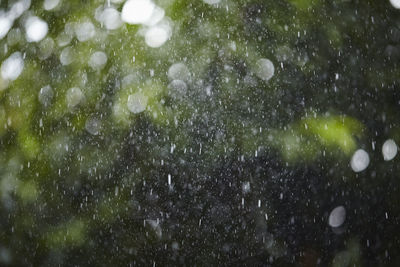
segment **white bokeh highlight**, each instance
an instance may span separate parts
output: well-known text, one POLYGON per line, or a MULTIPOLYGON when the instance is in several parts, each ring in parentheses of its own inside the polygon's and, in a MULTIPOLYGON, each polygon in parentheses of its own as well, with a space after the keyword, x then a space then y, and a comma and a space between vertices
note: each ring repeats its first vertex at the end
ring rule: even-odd
POLYGON ((138 92, 131 95, 129 95, 127 102, 127 106, 130 112, 134 113, 135 114, 143 112, 146 109, 148 101, 148 97, 143 94, 144 93, 138 92))
POLYGON ((398 152, 398 148, 397 145, 394 140, 390 139, 389 139, 385 141, 382 147, 382 154, 385 161, 389 161, 393 159, 394 159, 398 152))
POLYGON ((265 81, 267 81, 271 79, 274 75, 275 71, 275 68, 273 64, 270 60, 265 58, 260 58, 262 59, 257 60, 255 68, 255 74, 261 79, 265 81))
POLYGON ((45 0, 43 4, 43 8, 48 11, 55 9, 60 3, 60 0, 45 0))
POLYGON ((353 155, 351 159, 350 165, 354 172, 360 172, 366 169, 368 166, 370 162, 370 159, 368 154, 365 150, 361 149, 358 149, 353 155))
POLYGON ((27 19, 25 23, 26 38, 28 42, 38 42, 45 38, 48 32, 48 24, 43 20, 35 16, 32 16, 27 19))
POLYGON ((398 9, 400 9, 400 0, 390 0, 391 5, 395 8, 398 9))
POLYGON ((346 217, 346 211, 344 207, 343 206, 339 206, 335 208, 330 212, 330 213, 328 222, 331 227, 336 228, 342 226, 345 221, 346 217))
POLYGON ((16 52, 12 54, 4 61, 3 62, 1 66, 1 75, 4 80, 11 80, 11 81, 15 80, 19 77, 23 70, 24 66, 24 61, 20 52, 16 52))
POLYGON ((152 1, 148 0, 128 0, 124 5, 122 9, 121 17, 124 22, 131 24, 145 24, 151 17, 156 6, 152 1))

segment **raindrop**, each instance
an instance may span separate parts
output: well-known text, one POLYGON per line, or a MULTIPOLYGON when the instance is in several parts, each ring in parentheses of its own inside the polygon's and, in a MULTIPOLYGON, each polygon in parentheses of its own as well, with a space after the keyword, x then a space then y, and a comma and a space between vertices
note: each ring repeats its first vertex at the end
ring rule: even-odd
POLYGON ((9 17, 4 14, 0 14, 0 39, 4 38, 7 34, 11 28, 13 24, 13 22, 9 17))
POLYGON ((24 62, 22 56, 20 52, 16 52, 12 54, 2 63, 1 68, 1 75, 3 79, 8 80, 15 80, 19 77, 23 70, 24 66, 24 62))
POLYGON ((153 26, 160 22, 164 17, 165 15, 165 10, 157 6, 156 5, 152 13, 152 14, 148 20, 143 23, 144 24, 148 26, 153 26))
POLYGON ((136 93, 128 96, 127 106, 129 110, 129 111, 135 114, 143 112, 146 109, 148 100, 147 96, 146 96, 140 92, 138 92, 136 93))
POLYGON ((273 64, 269 59, 261 58, 256 63, 255 70, 255 74, 261 79, 267 81, 271 79, 274 75, 275 69, 273 64))
POLYGON ((21 16, 30 6, 31 2, 31 0, 23 0, 14 3, 11 8, 8 15, 11 20, 15 20, 21 16))
POLYGON ((152 220, 148 219, 147 218, 146 223, 148 223, 155 232, 156 236, 159 238, 163 237, 162 236, 162 228, 161 228, 159 220, 152 220))
POLYGON ((329 225, 332 227, 340 227, 344 222, 346 218, 346 211, 344 207, 342 206, 338 206, 332 210, 329 216, 329 225))
POLYGON ((369 156, 367 152, 365 150, 361 149, 358 149, 353 155, 350 164, 354 172, 360 172, 366 169, 368 166, 370 162, 369 156))
POLYGON ((72 26, 70 23, 67 23, 65 26, 65 30, 58 35, 57 38, 57 42, 60 47, 68 45, 71 41, 73 37, 74 33, 72 29, 71 30, 72 26))
POLYGON ((168 71, 168 76, 170 80, 179 80, 186 81, 189 79, 190 75, 190 73, 188 69, 184 63, 179 62, 172 65, 170 67, 168 71))
POLYGON ((66 98, 68 108, 73 108, 80 104, 84 97, 84 96, 80 88, 74 87, 72 88, 71 88, 67 91, 66 98))
POLYGON ((82 22, 84 23, 77 24, 75 28, 75 33, 77 38, 80 42, 84 42, 94 37, 95 33, 95 29, 94 25, 90 22, 82 22))
POLYGON ((7 36, 7 41, 8 45, 12 46, 16 44, 17 44, 22 41, 22 37, 21 30, 18 28, 10 30, 10 31, 7 36))
POLYGON ((114 30, 118 28, 122 25, 122 21, 120 15, 120 14, 116 9, 112 8, 106 8, 101 14, 100 18, 100 22, 104 23, 104 26, 109 30, 114 30))
POLYGON ((52 89, 50 85, 48 85, 40 89, 38 96, 38 99, 41 104, 46 107, 50 105, 54 94, 52 89))
POLYGON ((389 139, 385 141, 382 147, 382 151, 383 157, 385 161, 389 161, 393 159, 397 154, 398 150, 397 145, 394 140, 390 139, 389 139))
POLYGON ((153 48, 157 48, 160 47, 169 39, 171 31, 169 25, 158 25, 152 27, 146 31, 145 36, 145 41, 148 46, 153 48))
POLYGON ((390 0, 390 2, 394 8, 399 9, 400 9, 400 0, 390 0))
POLYGON ((38 42, 40 41, 47 35, 48 31, 48 26, 46 22, 41 19, 37 17, 33 16, 28 18, 25 23, 26 37, 28 42, 38 42))
POLYGON ((101 121, 96 118, 91 118, 87 119, 85 124, 85 128, 87 131, 88 132, 93 135, 98 135, 100 131, 101 127, 101 121))
POLYGON ((89 65, 94 69, 102 69, 105 65, 107 62, 107 56, 104 52, 100 51, 97 51, 92 54, 89 61, 89 65))
POLYGON ((168 185, 171 185, 172 181, 172 177, 171 174, 168 174, 168 185))
POLYGON ((43 4, 44 9, 48 11, 53 9, 57 7, 59 5, 60 1, 61 0, 45 0, 43 4))
POLYGON ((173 250, 179 250, 179 246, 178 242, 174 241, 171 246, 173 250))
POLYGON ((155 4, 152 1, 148 0, 128 0, 124 5, 122 9, 121 17, 124 22, 131 24, 142 24, 147 22, 151 17, 155 8, 155 4))
POLYGON ((0 250, 0 262, 4 263, 5 265, 9 265, 11 263, 12 259, 11 253, 10 250, 3 247, 0 250))

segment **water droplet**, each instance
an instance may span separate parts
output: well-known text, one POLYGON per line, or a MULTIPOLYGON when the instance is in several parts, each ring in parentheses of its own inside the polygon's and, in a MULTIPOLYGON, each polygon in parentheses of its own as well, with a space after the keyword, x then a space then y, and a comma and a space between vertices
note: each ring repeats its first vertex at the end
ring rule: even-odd
POLYGON ((344 222, 346 218, 346 211, 344 207, 342 206, 338 206, 332 210, 329 216, 329 225, 332 227, 340 227, 344 222))
POLYGON ((21 16, 30 6, 31 4, 31 0, 19 0, 21 1, 14 2, 8 14, 8 15, 11 20, 15 20, 21 16))
POLYGON ((169 91, 168 93, 172 98, 177 99, 182 99, 186 96, 187 92, 187 86, 185 82, 181 80, 173 80, 168 86, 169 91))
POLYGON ((188 69, 184 63, 179 62, 172 65, 170 67, 168 71, 168 76, 170 80, 178 80, 187 81, 190 77, 190 73, 188 69))
POLYGON ((398 150, 397 145, 394 140, 390 139, 389 139, 385 141, 382 147, 382 153, 385 161, 389 161, 393 159, 397 154, 398 150))
POLYGON ((99 119, 95 118, 90 118, 88 119, 87 119, 85 124, 85 128, 87 131, 88 132, 93 135, 98 135, 100 133, 101 125, 101 121, 99 119))
POLYGON ((122 26, 122 22, 120 12, 113 8, 105 8, 98 16, 96 19, 100 22, 104 24, 105 28, 109 30, 113 30, 117 29, 122 26))
POLYGON ((394 8, 399 9, 400 9, 400 0, 390 0, 390 2, 394 8))
POLYGON ((203 2, 207 4, 214 5, 220 3, 221 0, 202 0, 205 1, 203 2))
POLYGON ((148 26, 153 26, 160 22, 161 22, 165 15, 165 10, 157 6, 156 5, 150 17, 150 18, 143 23, 144 24, 148 26))
POLYGON ((13 24, 13 21, 5 14, 0 14, 0 39, 4 38, 7 34, 11 28, 13 24))
POLYGON ((166 24, 164 25, 157 25, 152 27, 146 31, 145 36, 145 41, 148 46, 153 48, 157 48, 162 46, 169 38, 171 33, 171 31, 170 27, 166 24))
POLYGON ((267 81, 271 79, 274 75, 274 73, 275 69, 273 64, 269 59, 261 58, 256 63, 255 70, 255 74, 261 79, 267 81))
POLYGON ((129 95, 127 103, 128 108, 130 111, 131 112, 135 114, 143 112, 146 109, 148 100, 147 96, 146 96, 140 92, 136 93, 131 95, 129 95))
POLYGON ((40 89, 38 96, 38 99, 41 104, 47 107, 48 106, 50 105, 54 94, 52 89, 50 85, 48 85, 40 89))
POLYGON ((162 236, 162 227, 161 229, 160 223, 158 219, 156 220, 147 219, 145 222, 146 223, 148 223, 155 232, 155 233, 158 238, 161 238, 162 236))
POLYGON ((53 51, 55 44, 53 40, 53 39, 48 37, 39 43, 39 54, 38 56, 40 60, 44 60, 48 58, 53 52, 53 51))
POLYGON ((1 68, 1 74, 3 79, 8 80, 15 80, 19 77, 23 70, 24 66, 24 61, 20 52, 16 52, 12 54, 2 63, 1 68))
POLYGON ((74 59, 73 50, 71 47, 68 47, 64 48, 60 55, 60 61, 62 65, 68 65, 72 63, 74 59))
POLYGON ((66 98, 68 108, 73 108, 80 104, 84 97, 84 96, 80 88, 76 87, 72 87, 74 88, 71 88, 67 91, 66 98))
POLYGON ((89 61, 89 66, 90 66, 94 69, 102 69, 105 65, 107 62, 107 56, 104 52, 100 51, 97 51, 92 54, 89 61))
POLYGON ((251 190, 250 182, 248 181, 247 181, 243 183, 242 186, 242 190, 243 194, 246 194, 250 192, 251 190))
POLYGON ((148 21, 151 17, 155 8, 155 4, 152 1, 148 0, 128 0, 124 5, 122 9, 121 17, 124 22, 131 24, 142 24, 148 21))
POLYGON ((33 16, 28 18, 25 23, 26 37, 27 41, 30 42, 38 42, 40 41, 47 35, 48 31, 48 26, 46 22, 41 19, 37 17, 33 16))
POLYGON ((44 9, 48 11, 53 9, 57 7, 59 5, 60 1, 61 0, 45 0, 43 4, 44 9))
POLYGON ((354 172, 360 172, 366 169, 368 166, 370 162, 369 156, 367 152, 365 150, 361 149, 358 149, 353 155, 350 164, 354 172))
POLYGON ((77 24, 75 28, 75 33, 77 38, 80 42, 84 42, 94 37, 95 33, 95 29, 94 25, 90 22, 82 22, 84 23, 77 24))

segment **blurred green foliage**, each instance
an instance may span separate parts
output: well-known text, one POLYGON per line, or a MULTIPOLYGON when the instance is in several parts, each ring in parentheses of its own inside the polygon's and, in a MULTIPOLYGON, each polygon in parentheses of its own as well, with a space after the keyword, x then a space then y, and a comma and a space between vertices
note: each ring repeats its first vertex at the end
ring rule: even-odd
MULTIPOLYGON (((157 48, 150 47, 146 35, 151 26, 122 23, 114 29, 108 29, 103 11, 108 8, 121 12, 125 1, 61 1, 51 10, 45 10, 45 3, 58 3, 54 0, 36 1, 0 1, 0 19, 5 18, 16 4, 26 3, 29 7, 16 18, 8 32, 0 41, 0 59, 2 63, 15 52, 21 52, 24 64, 22 72, 16 80, 0 78, 0 265, 13 266, 100 265, 230 265, 317 266, 394 266, 400 262, 398 221, 400 202, 397 160, 384 162, 380 149, 384 141, 390 138, 400 143, 399 95, 400 30, 399 11, 387 1, 334 0, 238 1, 221 0, 218 4, 209 4, 205 1, 161 0, 154 2, 166 15, 160 23, 172 30, 168 40, 157 48), (37 16, 48 24, 48 32, 41 42, 27 42, 25 23, 30 16, 37 16), (338 204, 347 206, 348 214, 345 227, 334 232, 327 222, 329 212, 338 204), (355 173, 349 163, 354 152, 361 147, 369 153, 371 162, 366 171, 355 173), (261 58, 270 60, 274 67, 272 78, 259 77, 264 71, 258 62, 261 58), (96 52, 103 52, 108 60, 101 66, 93 58, 96 52), (82 35, 86 23, 94 26, 82 35)), ((7 22, 0 20, 0 29, 7 22)))

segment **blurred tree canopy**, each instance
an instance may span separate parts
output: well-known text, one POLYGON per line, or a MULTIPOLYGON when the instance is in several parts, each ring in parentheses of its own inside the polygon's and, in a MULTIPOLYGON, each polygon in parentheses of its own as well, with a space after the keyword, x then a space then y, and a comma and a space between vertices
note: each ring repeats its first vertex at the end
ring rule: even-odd
POLYGON ((400 264, 400 185, 396 142, 400 142, 400 52, 400 1, 346 0, 235 0, 94 0, 88 1, 68 0, 0 0, 0 265, 10 266, 163 265, 336 266, 395 266, 400 264))

